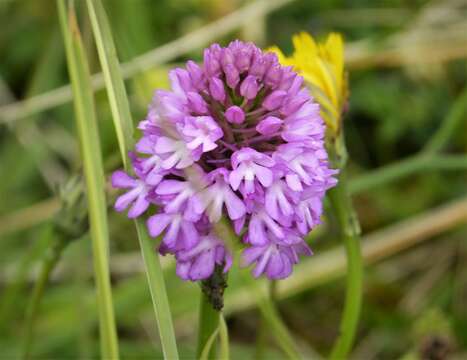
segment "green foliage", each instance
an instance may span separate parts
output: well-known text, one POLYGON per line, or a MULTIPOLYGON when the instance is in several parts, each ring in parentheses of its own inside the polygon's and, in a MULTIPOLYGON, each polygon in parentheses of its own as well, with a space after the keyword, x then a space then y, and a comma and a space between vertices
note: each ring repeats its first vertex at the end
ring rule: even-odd
MULTIPOLYGON (((465 195, 466 166, 447 168, 451 160, 464 161, 467 148, 467 116, 459 110, 467 80, 465 58, 447 62, 364 66, 350 72, 350 103, 345 119, 347 142, 350 154, 349 179, 364 235, 465 195), (457 123, 441 153, 427 160, 413 157, 421 151, 436 132, 455 113, 459 114, 457 123), (372 172, 384 166, 386 172, 372 172)), ((23 344, 26 308, 39 262, 54 239, 50 220, 16 232, 2 233, 12 214, 53 196, 63 174, 65 178, 82 170, 72 106, 65 103, 16 122, 13 126, 0 125, 0 329, 0 348, 5 358, 18 358, 23 344), (19 138, 30 132, 33 124, 40 134, 27 138, 26 147, 19 138)), ((467 317, 465 302, 467 252, 465 246, 466 226, 454 230, 444 229, 442 235, 425 237, 432 240, 365 269, 364 304, 354 357, 383 358, 417 357, 426 340, 426 331, 447 334, 454 353, 461 359, 467 352, 467 317)), ((3 25, 0 35, 0 106, 54 89, 69 82, 64 48, 61 42, 57 12, 53 1, 0 1, 0 18, 3 25)), ((32 358, 94 358, 99 356, 98 320, 89 236, 85 236, 65 249, 44 293, 36 320, 36 336, 32 349, 32 358)), ((383 1, 376 10, 393 9, 402 11, 386 18, 360 15, 361 21, 342 21, 377 5, 368 0, 350 2, 297 0, 267 17, 265 31, 266 45, 277 44, 287 51, 292 33, 305 29, 319 36, 334 30, 343 31, 347 44, 362 40, 370 43, 367 56, 386 49, 389 37, 403 33, 409 26, 420 26, 416 19, 429 2, 383 1)), ((112 287, 121 359, 162 358, 163 351, 154 322, 154 311, 134 226, 124 215, 108 211, 112 287)), ((211 0, 108 1, 104 2, 119 57, 124 62, 180 36, 190 29, 208 23, 237 6, 216 7, 211 0)), ((282 315, 283 322, 276 328, 268 324, 264 358, 284 358, 282 347, 291 335, 302 353, 309 345, 322 354, 327 354, 337 333, 340 310, 343 306, 343 281, 334 281, 335 275, 316 282, 314 272, 309 278, 293 278, 287 281, 301 281, 300 289, 278 302, 275 311, 269 304, 261 309, 282 315), (287 332, 283 337, 279 331, 284 324, 287 332)), ((162 266, 168 300, 174 321, 180 358, 187 358, 195 354, 196 322, 199 288, 176 277, 172 260, 163 257, 162 266)), ((244 281, 245 271, 234 270, 229 275, 225 316, 229 331, 230 359, 249 359, 254 357, 259 318, 259 308, 237 311, 244 300, 236 296, 250 285, 244 281)), ((155 87, 167 87, 167 69, 189 58, 202 59, 199 49, 127 80, 132 118, 137 121, 143 118, 155 87)), ((115 117, 105 91, 95 93, 96 116, 85 117, 98 123, 105 170, 99 186, 104 189, 111 171, 123 165, 112 121, 115 117)), ((102 71, 85 2, 75 1, 85 52, 92 73, 102 71)), ((306 261, 321 263, 319 255, 339 244, 334 218, 326 218, 324 226, 313 242, 314 257, 306 261)), ((110 209, 116 192, 109 190, 102 216, 110 209)), ((154 252, 156 240, 145 239, 146 253, 154 252)), ((216 40, 223 42, 243 35, 237 30, 231 37, 216 40)), ((455 8, 451 13, 465 19, 465 13, 455 8)), ((40 218, 34 212, 28 219, 40 218)), ((162 281, 160 274, 152 282, 162 281)), ((27 220, 21 212, 20 222, 27 220)))

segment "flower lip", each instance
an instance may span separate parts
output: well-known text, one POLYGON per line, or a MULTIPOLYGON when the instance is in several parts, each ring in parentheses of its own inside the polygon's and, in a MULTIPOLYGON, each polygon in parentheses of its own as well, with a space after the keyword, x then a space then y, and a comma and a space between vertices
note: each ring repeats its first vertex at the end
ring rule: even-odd
POLYGON ((232 157, 232 165, 234 169, 238 167, 241 162, 253 162, 265 166, 270 167, 274 165, 274 160, 268 156, 257 151, 251 148, 242 148, 242 149, 234 153, 232 157))

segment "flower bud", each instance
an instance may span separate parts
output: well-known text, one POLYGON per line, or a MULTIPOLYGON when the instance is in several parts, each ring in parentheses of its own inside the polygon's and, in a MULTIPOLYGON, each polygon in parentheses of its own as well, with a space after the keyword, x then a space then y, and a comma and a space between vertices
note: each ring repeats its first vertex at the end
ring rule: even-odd
POLYGON ((208 112, 208 108, 206 103, 204 100, 198 93, 194 92, 188 92, 187 94, 188 104, 191 109, 195 112, 199 114, 205 114, 208 112))
POLYGON ((234 63, 234 57, 230 49, 226 48, 224 49, 223 49, 221 57, 221 63, 224 70, 227 65, 233 65, 234 63))
POLYGON ((232 89, 236 87, 240 80, 239 73, 235 66, 232 64, 228 64, 223 67, 225 73, 226 79, 226 81, 228 85, 232 89))
POLYGON ((216 77, 212 77, 209 81, 209 90, 211 95, 215 100, 223 102, 226 96, 224 87, 223 83, 220 79, 216 77))
POLYGON ((243 110, 240 107, 236 106, 231 106, 226 110, 225 115, 226 119, 231 123, 237 124, 241 124, 244 120, 245 118, 245 114, 243 110))
POLYGON ((257 124, 256 129, 260 134, 265 135, 270 135, 276 133, 280 128, 282 126, 283 120, 273 116, 270 116, 262 120, 257 124))
POLYGON ((253 58, 253 62, 249 71, 250 74, 255 76, 260 79, 262 79, 267 70, 274 62, 277 58, 274 54, 270 53, 263 55, 256 53, 255 54, 253 58))
POLYGON ((263 58, 257 58, 259 59, 254 59, 253 63, 249 71, 250 74, 259 78, 262 78, 266 70, 266 63, 263 58))
POLYGON ((193 86, 198 89, 203 88, 203 87, 205 83, 205 78, 202 70, 200 66, 190 59, 186 64, 186 67, 190 76, 193 86))
POLYGON ((211 76, 216 76, 220 74, 221 67, 220 64, 219 60, 214 56, 212 50, 211 52, 209 48, 204 51, 204 68, 208 75, 211 76))
POLYGON ((278 64, 273 64, 267 71, 265 77, 265 83, 270 86, 273 87, 278 87, 281 81, 282 75, 282 70, 280 65, 278 64))
POLYGON ((294 113, 299 110, 302 105, 307 101, 309 97, 309 93, 306 89, 302 89, 298 94, 293 97, 288 101, 286 101, 280 110, 281 114, 288 116, 294 113))
POLYGON ((280 90, 276 90, 266 97, 262 104, 263 107, 270 111, 277 109, 281 106, 283 102, 287 95, 286 91, 280 90))
POLYGON ((297 77, 296 73, 292 72, 292 67, 286 67, 283 72, 281 80, 278 88, 282 90, 288 91, 292 84, 293 84, 295 77, 297 77))
POLYGON ((182 90, 186 92, 191 90, 192 89, 192 85, 190 77, 188 71, 179 68, 171 71, 170 70, 169 77, 173 85, 178 82, 178 83, 182 90))
POLYGON ((297 94, 302 87, 303 83, 304 80, 302 76, 296 76, 293 81, 288 91, 289 95, 293 97, 294 96, 297 94))
POLYGON ((255 98, 258 92, 258 86, 257 81, 255 77, 251 75, 248 75, 242 83, 240 87, 240 94, 244 97, 250 100, 255 98))
POLYGON ((248 49, 242 49, 244 50, 240 50, 236 57, 235 61, 235 65, 239 72, 243 72, 247 70, 250 66, 251 60, 251 51, 246 50, 248 49))

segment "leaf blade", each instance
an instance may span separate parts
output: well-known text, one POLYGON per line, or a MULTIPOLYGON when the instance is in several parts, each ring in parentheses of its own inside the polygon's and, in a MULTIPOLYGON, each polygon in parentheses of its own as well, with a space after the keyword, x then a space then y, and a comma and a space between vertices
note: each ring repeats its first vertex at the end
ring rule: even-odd
MULTIPOLYGON (((133 126, 129 104, 108 20, 101 0, 88 0, 87 5, 95 38, 108 96, 123 162, 126 170, 130 173, 131 167, 127 160, 127 154, 133 142, 133 126)), ((154 251, 144 223, 141 219, 136 219, 135 223, 151 296, 165 358, 170 359, 178 359, 178 353, 167 293, 165 286, 164 279, 159 259, 154 251)))
POLYGON ((59 16, 65 43, 68 68, 72 84, 77 128, 85 176, 89 211, 89 216, 93 253, 94 268, 96 280, 102 358, 119 359, 119 352, 110 281, 109 260, 109 237, 105 193, 104 194, 105 185, 102 159, 89 71, 88 65, 73 9, 69 8, 68 15, 63 1, 57 0, 59 16))

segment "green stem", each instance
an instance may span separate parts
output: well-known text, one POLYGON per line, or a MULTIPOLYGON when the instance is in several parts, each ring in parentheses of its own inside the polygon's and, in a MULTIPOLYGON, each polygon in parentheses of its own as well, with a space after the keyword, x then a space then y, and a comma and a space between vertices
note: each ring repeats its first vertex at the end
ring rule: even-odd
MULTIPOLYGON (((125 169, 128 173, 132 172, 131 166, 128 160, 127 154, 133 143, 133 125, 128 98, 122 76, 110 25, 102 1, 98 0, 88 0, 87 5, 100 62, 103 71, 106 88, 123 163, 125 169)), ((178 359, 178 352, 167 292, 158 254, 154 250, 153 243, 148 234, 143 220, 137 219, 135 223, 148 282, 161 341, 164 357, 171 360, 178 359)))
POLYGON ((47 232, 47 237, 51 236, 52 239, 45 254, 42 259, 40 272, 37 280, 34 286, 31 298, 30 298, 26 312, 26 324, 23 349, 23 359, 29 358, 34 336, 34 324, 43 294, 52 272, 60 259, 62 253, 68 244, 73 240, 77 239, 87 230, 86 217, 86 204, 84 198, 80 177, 72 177, 68 182, 63 185, 59 192, 62 206, 60 211, 56 217, 53 226, 47 232))
POLYGON ((197 358, 200 360, 204 360, 215 359, 210 353, 212 348, 213 348, 216 341, 219 335, 219 328, 217 328, 212 334, 207 341, 199 357, 197 358))
POLYGON ((219 359, 224 360, 228 360, 230 359, 229 338, 228 332, 228 328, 223 315, 222 313, 223 312, 219 313, 219 344, 220 342, 219 351, 219 359))
POLYGON ((145 270, 157 321, 158 328, 165 359, 179 359, 174 329, 169 305, 169 301, 165 285, 165 282, 159 258, 153 248, 153 242, 148 234, 144 222, 139 218, 135 222, 142 255, 145 266, 145 270))
MULTIPOLYGON (((299 352, 292 336, 283 322, 271 300, 262 290, 257 279, 255 279, 244 269, 241 273, 241 277, 244 283, 248 286, 250 295, 254 298, 263 318, 267 323, 270 329, 270 333, 274 336, 278 346, 283 350, 288 359, 298 359, 302 358, 299 352)), ((218 237, 223 239, 227 246, 233 252, 237 254, 234 263, 239 263, 239 257, 240 249, 239 245, 241 242, 226 219, 222 218, 214 227, 215 232, 218 237)))
MULTIPOLYGON (((219 312, 215 310, 209 300, 204 291, 200 290, 200 295, 199 318, 199 323, 197 352, 196 353, 199 359, 201 355, 206 344, 213 333, 218 329, 219 325, 219 312)), ((216 342, 212 346, 209 353, 208 359, 216 359, 216 351, 217 349, 216 342)))
POLYGON ((454 104, 451 108, 446 117, 441 123, 441 125, 434 135, 430 139, 423 148, 422 152, 427 154, 431 154, 439 152, 444 148, 458 128, 462 121, 466 112, 467 106, 467 87, 465 87, 461 93, 456 99, 454 104))
MULTIPOLYGON (((264 358, 268 337, 269 332, 269 328, 267 320, 263 314, 261 313, 259 324, 259 330, 257 334, 255 354, 255 359, 259 360, 260 359, 264 358)), ((268 282, 269 288, 269 297, 272 305, 275 307, 275 300, 277 280, 272 280, 268 282)))
POLYGON ((421 153, 372 171, 365 173, 349 183, 349 192, 353 194, 368 190, 399 179, 418 173, 431 170, 454 170, 467 169, 467 155, 433 155, 421 153))
POLYGON ((97 301, 101 341, 101 348, 102 358, 115 360, 119 358, 118 344, 109 269, 109 237, 107 213, 107 205, 105 195, 105 184, 100 143, 91 84, 89 68, 84 50, 76 17, 73 7, 67 8, 63 0, 57 0, 58 11, 64 39, 69 73, 73 90, 76 125, 77 129, 86 182, 89 217, 97 295, 97 301))
POLYGON ((22 359, 30 359, 31 346, 33 341, 35 319, 36 319, 37 314, 42 297, 52 271, 55 267, 61 256, 63 249, 69 243, 60 236, 51 247, 45 257, 37 280, 34 286, 32 296, 29 301, 26 314, 26 326, 24 338, 23 352, 22 359))
POLYGON ((256 303, 264 320, 266 321, 271 333, 274 337, 278 345, 283 351, 287 358, 293 360, 302 358, 291 334, 287 328, 270 298, 267 294, 264 294, 257 280, 252 277, 248 272, 242 270, 242 279, 246 284, 252 297, 256 298, 256 303))
POLYGON ((0 337, 7 336, 8 332, 12 330, 10 325, 13 317, 16 315, 14 310, 18 300, 22 293, 28 286, 28 278, 32 265, 39 261, 45 252, 49 249, 51 241, 49 240, 52 232, 52 226, 49 224, 45 224, 37 237, 36 241, 31 244, 31 248, 23 252, 23 257, 19 260, 19 264, 11 281, 5 285, 2 289, 0 305, 0 337))
POLYGON ((334 345, 330 358, 336 360, 345 359, 352 348, 356 333, 361 309, 362 299, 362 290, 363 270, 360 239, 360 230, 357 217, 356 217, 347 188, 346 175, 342 172, 337 186, 329 191, 329 197, 337 217, 343 237, 347 260, 347 268, 346 291, 345 304, 340 326, 340 333, 334 345))
POLYGON ((259 329, 257 333, 256 342, 255 355, 255 359, 258 360, 263 359, 265 354, 266 345, 268 337, 268 326, 267 321, 261 313, 261 315, 259 321, 259 329))

